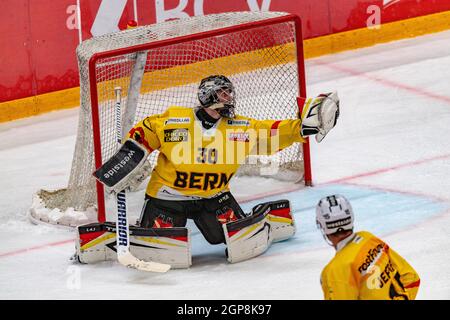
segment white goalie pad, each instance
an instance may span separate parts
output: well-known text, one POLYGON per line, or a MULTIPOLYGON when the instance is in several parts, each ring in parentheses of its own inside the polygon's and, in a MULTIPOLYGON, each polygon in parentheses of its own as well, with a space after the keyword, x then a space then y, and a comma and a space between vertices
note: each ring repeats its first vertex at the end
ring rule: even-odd
POLYGON ((290 205, 288 200, 280 200, 278 201, 265 203, 255 206, 252 211, 252 215, 243 219, 225 224, 223 226, 227 248, 227 258, 230 263, 234 263, 246 260, 260 255, 266 251, 272 243, 287 240, 295 234, 296 229, 294 219, 290 211, 290 205))
MULTIPOLYGON (((137 258, 144 261, 151 261, 171 265, 171 268, 188 268, 192 265, 190 231, 186 228, 143 228, 130 226, 130 252, 137 258)), ((96 223, 80 226, 77 229, 76 253, 75 256, 79 262, 89 264, 102 261, 117 260, 116 245, 116 223, 106 222, 104 223, 96 223)))

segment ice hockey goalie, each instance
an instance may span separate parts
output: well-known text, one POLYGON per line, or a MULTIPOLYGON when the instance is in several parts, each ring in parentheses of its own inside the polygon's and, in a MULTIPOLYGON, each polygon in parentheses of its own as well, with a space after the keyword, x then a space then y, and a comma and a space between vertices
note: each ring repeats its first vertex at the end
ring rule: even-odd
MULTIPOLYGON (((256 120, 235 114, 235 90, 230 80, 222 75, 213 75, 202 80, 198 89, 199 106, 192 108, 188 106, 171 106, 164 113, 144 118, 129 131, 126 141, 118 152, 94 172, 94 176, 111 192, 115 193, 132 188, 142 180, 142 167, 147 156, 156 149, 160 152, 146 189, 145 200, 138 226, 130 226, 131 252, 141 259, 170 264, 174 267, 184 268, 191 266, 190 243, 190 234, 186 227, 187 219, 192 219, 209 244, 227 244, 227 261, 234 263, 255 257, 266 251, 271 243, 288 239, 295 234, 295 222, 287 200, 263 203, 253 208, 251 212, 245 213, 230 192, 228 183, 248 155, 271 155, 297 142, 303 143, 306 136, 314 135, 319 143, 335 125, 339 115, 339 100, 336 93, 323 94, 313 99, 307 99, 299 119, 273 120, 256 120)), ((106 223, 78 227, 77 257, 79 261, 87 263, 114 258, 114 226, 106 223)))

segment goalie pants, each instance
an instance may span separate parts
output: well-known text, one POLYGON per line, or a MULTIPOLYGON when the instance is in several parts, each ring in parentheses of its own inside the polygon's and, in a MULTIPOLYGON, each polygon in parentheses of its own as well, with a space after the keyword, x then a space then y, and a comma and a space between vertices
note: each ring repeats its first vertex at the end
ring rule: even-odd
POLYGON ((146 200, 141 215, 139 223, 141 227, 148 228, 186 227, 187 219, 192 219, 207 241, 211 244, 225 243, 222 224, 237 220, 245 217, 245 214, 235 199, 230 192, 226 192, 217 197, 208 199, 174 201, 157 199, 146 195, 146 200))

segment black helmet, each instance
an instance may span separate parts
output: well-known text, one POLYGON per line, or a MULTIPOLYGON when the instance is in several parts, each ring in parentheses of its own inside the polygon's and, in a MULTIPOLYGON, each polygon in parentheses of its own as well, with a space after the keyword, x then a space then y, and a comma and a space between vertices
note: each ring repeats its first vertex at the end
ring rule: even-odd
POLYGON ((202 79, 198 89, 198 98, 202 107, 211 107, 215 109, 221 115, 225 117, 232 118, 235 116, 234 111, 235 98, 234 97, 235 94, 234 87, 230 80, 226 77, 222 75, 213 75, 206 78, 202 79))

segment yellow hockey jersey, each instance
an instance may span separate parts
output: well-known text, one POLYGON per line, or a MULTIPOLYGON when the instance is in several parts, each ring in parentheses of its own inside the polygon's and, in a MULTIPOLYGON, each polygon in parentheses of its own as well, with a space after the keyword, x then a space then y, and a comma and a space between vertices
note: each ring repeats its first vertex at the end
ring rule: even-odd
POLYGON ((149 196, 162 199, 184 200, 188 197, 195 198, 210 198, 220 192, 229 190, 229 184, 230 180, 248 155, 269 155, 287 147, 296 142, 305 142, 300 133, 301 120, 257 120, 237 115, 234 119, 222 118, 210 129, 205 129, 195 115, 195 109, 175 106, 167 109, 165 113, 151 116, 144 119, 135 125, 128 133, 128 138, 134 139, 150 152, 158 149, 159 153, 156 165, 152 173, 146 192, 149 196))
POLYGON ((414 300, 417 294, 420 282, 418 274, 402 257, 381 240, 370 233, 362 231, 354 234, 338 244, 338 250, 335 256, 324 269, 321 276, 321 283, 325 299, 330 300, 414 300))

